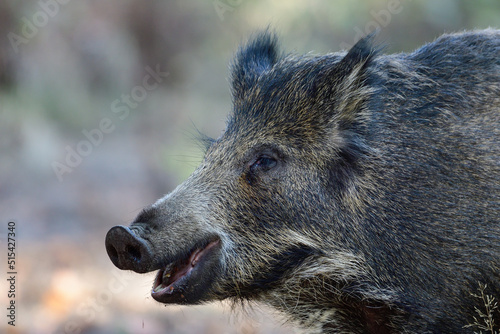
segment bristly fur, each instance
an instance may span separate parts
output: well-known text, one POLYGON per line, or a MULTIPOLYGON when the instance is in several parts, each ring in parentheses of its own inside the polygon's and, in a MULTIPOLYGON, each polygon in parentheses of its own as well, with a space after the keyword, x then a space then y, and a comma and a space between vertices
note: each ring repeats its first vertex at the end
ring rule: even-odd
MULTIPOLYGON (((233 105, 225 131, 216 141, 202 137, 207 149, 203 162, 185 182, 144 211, 131 226, 132 235, 123 227, 117 228, 107 246, 117 267, 141 272, 160 270, 189 256, 193 250, 218 241, 180 285, 156 299, 165 303, 195 304, 213 300, 231 300, 236 304, 257 301, 269 304, 310 333, 333 334, 395 334, 468 333, 467 324, 472 323, 482 305, 471 294, 480 282, 485 294, 500 298, 500 30, 487 30, 445 35, 411 53, 385 55, 373 43, 374 34, 363 39, 348 51, 317 56, 284 54, 279 49, 276 36, 268 30, 255 36, 238 51, 231 66, 233 105)), ((495 323, 500 323, 500 314, 493 313, 495 323)))
POLYGON ((254 85, 259 76, 273 67, 280 57, 277 45, 278 43, 277 36, 269 30, 264 31, 266 32, 260 34, 256 37, 250 39, 249 43, 244 48, 240 48, 235 57, 235 60, 231 67, 231 80, 234 98, 240 98, 244 96, 245 90, 254 85))
POLYGON ((195 127, 196 133, 194 138, 196 142, 203 151, 203 153, 206 153, 216 140, 213 138, 200 131, 199 129, 195 127))

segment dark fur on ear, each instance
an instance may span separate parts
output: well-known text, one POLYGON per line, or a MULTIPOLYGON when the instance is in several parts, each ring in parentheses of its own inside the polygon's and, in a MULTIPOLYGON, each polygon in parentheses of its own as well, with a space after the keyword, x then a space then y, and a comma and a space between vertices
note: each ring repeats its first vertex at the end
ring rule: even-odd
POLYGON ((360 158, 368 154, 369 149, 364 140, 365 136, 363 132, 365 127, 367 102, 373 94, 375 90, 370 80, 370 65, 380 50, 372 46, 376 31, 356 43, 341 60, 333 65, 327 65, 316 80, 316 101, 329 101, 326 113, 330 121, 341 134, 344 140, 333 160, 331 164, 329 189, 333 189, 335 196, 342 196, 353 183, 357 175, 363 173, 358 162, 360 158))
POLYGON ((319 74, 315 82, 317 101, 330 101, 334 98, 333 116, 342 124, 347 125, 354 121, 363 104, 372 92, 367 81, 368 76, 367 71, 372 61, 382 49, 373 47, 373 41, 378 31, 374 32, 363 38, 358 41, 339 62, 331 66, 327 66, 326 69, 319 74))
POLYGON ((380 50, 380 48, 376 48, 372 45, 375 38, 378 33, 378 30, 375 31, 366 36, 362 38, 348 51, 347 55, 343 58, 339 64, 344 72, 344 75, 347 75, 354 71, 358 67, 359 67, 358 71, 363 70, 380 50))
POLYGON ((260 75, 272 68, 279 58, 278 43, 276 35, 268 29, 257 34, 251 38, 247 44, 239 49, 231 66, 231 73, 232 91, 234 99, 241 98, 245 93, 245 91, 252 87, 260 75))

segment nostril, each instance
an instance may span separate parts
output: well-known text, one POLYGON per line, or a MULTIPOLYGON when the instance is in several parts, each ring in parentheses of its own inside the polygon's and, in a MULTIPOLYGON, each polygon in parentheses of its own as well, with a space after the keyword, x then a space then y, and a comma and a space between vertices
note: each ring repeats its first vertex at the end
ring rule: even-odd
POLYGON ((131 245, 127 245, 125 248, 126 253, 128 253, 132 259, 136 262, 140 262, 142 255, 140 250, 138 247, 131 245))
POLYGON ((139 233, 133 231, 129 228, 124 226, 115 226, 109 230, 106 236, 105 244, 108 255, 114 265, 120 269, 131 270, 142 273, 156 269, 157 265, 152 252, 146 241, 141 237, 139 233))
POLYGON ((105 245, 107 246, 106 248, 108 255, 112 261, 112 262, 116 263, 116 262, 118 259, 118 252, 114 246, 110 245, 105 245))

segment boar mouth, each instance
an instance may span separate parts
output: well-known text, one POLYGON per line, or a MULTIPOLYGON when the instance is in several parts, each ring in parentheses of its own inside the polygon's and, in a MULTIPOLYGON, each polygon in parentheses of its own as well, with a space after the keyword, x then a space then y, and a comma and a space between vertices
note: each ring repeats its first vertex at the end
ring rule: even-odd
POLYGON ((214 259, 213 255, 220 244, 220 240, 216 239, 207 243, 202 247, 196 247, 185 257, 171 263, 159 270, 155 279, 151 293, 152 297, 159 302, 166 303, 193 304, 203 301, 209 287, 213 279, 213 274, 212 269, 214 265, 214 259))

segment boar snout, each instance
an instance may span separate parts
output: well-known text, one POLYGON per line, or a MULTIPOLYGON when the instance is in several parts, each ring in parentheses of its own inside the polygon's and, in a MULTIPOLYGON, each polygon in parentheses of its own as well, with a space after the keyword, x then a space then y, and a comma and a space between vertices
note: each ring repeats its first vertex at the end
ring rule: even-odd
POLYGON ((105 244, 107 253, 114 265, 120 269, 132 270, 139 273, 145 273, 156 269, 154 262, 154 255, 144 239, 137 235, 129 228, 124 226, 118 225, 109 230, 106 236, 105 244))

